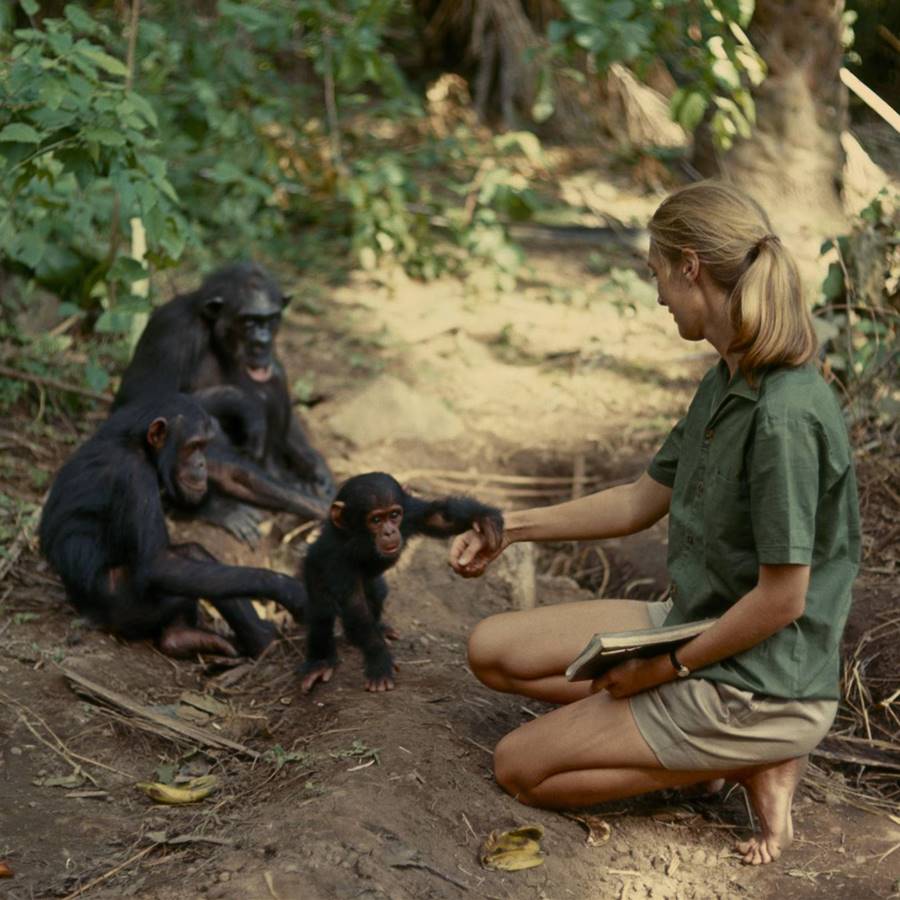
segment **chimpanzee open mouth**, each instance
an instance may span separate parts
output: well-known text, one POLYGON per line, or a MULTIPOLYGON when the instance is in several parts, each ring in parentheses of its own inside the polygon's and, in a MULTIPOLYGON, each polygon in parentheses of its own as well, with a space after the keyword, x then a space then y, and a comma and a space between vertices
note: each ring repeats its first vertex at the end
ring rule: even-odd
POLYGON ((246 369, 248 375, 255 381, 261 383, 267 382, 271 379, 273 372, 273 368, 271 364, 261 367, 256 367, 248 366, 246 369))

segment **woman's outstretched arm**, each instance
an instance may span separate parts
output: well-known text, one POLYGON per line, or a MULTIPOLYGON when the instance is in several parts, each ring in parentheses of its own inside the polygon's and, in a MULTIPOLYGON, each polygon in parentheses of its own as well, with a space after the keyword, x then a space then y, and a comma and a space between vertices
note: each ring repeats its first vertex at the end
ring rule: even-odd
POLYGON ((464 577, 480 576, 489 563, 511 543, 523 541, 574 540, 594 540, 631 534, 647 528, 668 513, 672 490, 644 473, 635 482, 618 486, 554 506, 513 511, 504 515, 504 533, 500 548, 494 554, 485 549, 485 541, 477 531, 471 530, 457 537, 450 548, 450 564, 456 572, 464 577))

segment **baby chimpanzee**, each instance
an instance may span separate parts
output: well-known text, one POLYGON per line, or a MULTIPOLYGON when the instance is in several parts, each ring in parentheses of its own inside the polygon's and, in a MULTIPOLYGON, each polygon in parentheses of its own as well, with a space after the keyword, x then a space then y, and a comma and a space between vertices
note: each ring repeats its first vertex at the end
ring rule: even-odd
POLYGON ((395 667, 385 639, 398 636, 380 621, 388 589, 382 574, 397 562, 408 539, 418 533, 439 538, 461 533, 471 528, 479 529, 494 548, 499 548, 504 524, 500 511, 468 497, 451 497, 431 502, 409 495, 391 475, 377 472, 352 477, 339 490, 321 534, 309 550, 304 566, 308 600, 305 617, 308 627, 307 660, 302 669, 301 691, 308 693, 318 681, 329 682, 337 662, 334 633, 335 617, 341 617, 346 638, 363 652, 367 691, 386 691, 394 688, 395 667))

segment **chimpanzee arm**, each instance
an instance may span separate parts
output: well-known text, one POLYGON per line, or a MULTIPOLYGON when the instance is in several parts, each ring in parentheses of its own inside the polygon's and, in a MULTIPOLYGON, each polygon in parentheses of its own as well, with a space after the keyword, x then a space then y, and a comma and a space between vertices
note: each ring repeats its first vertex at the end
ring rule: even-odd
POLYGON ((489 544, 499 546, 503 531, 503 516, 499 509, 484 504, 472 498, 461 496, 451 496, 440 500, 428 501, 406 494, 403 499, 404 515, 402 526, 404 536, 422 534, 433 537, 444 537, 461 533, 476 526, 485 535, 489 544))
POLYGON ((326 503, 308 496, 277 481, 250 460, 244 459, 224 448, 211 445, 207 455, 207 463, 210 482, 223 493, 268 509, 288 511, 306 519, 322 519, 327 511, 326 503))
POLYGON ((288 464, 301 479, 314 482, 320 494, 330 500, 334 493, 335 486, 333 476, 324 458, 310 443, 301 422, 296 415, 291 414, 286 435, 284 453, 288 464))
POLYGON ((212 417, 216 419, 229 438, 242 445, 250 457, 258 461, 264 457, 266 446, 267 420, 265 406, 234 385, 218 385, 195 391, 192 395, 212 417), (232 436, 235 426, 238 433, 232 436))
POLYGON ((277 602, 298 618, 304 614, 306 592, 302 584, 295 578, 266 569, 251 567, 225 565, 221 563, 184 558, 175 550, 166 548, 136 573, 139 581, 148 588, 175 595, 206 598, 215 602, 250 597, 263 597, 277 602))

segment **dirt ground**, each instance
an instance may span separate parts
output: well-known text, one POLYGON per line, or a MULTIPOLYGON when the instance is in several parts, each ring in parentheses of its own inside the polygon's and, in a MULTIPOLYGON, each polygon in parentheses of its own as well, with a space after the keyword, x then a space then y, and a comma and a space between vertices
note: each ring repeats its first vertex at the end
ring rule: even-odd
MULTIPOLYGON (((521 807, 494 785, 490 750, 504 733, 543 710, 539 704, 493 693, 476 683, 465 665, 465 636, 478 619, 520 603, 528 556, 478 581, 462 581, 448 571, 444 542, 419 541, 391 575, 387 616, 403 635, 395 648, 401 671, 395 692, 374 696, 363 691, 359 654, 341 643, 343 661, 331 683, 301 697, 295 670, 302 657, 303 628, 280 619, 285 637, 262 660, 224 668, 213 660, 176 663, 145 644, 126 644, 84 625, 66 605, 58 582, 29 546, 0 588, 0 852, 15 876, 0 881, 0 896, 14 900, 36 897, 330 900, 334 898, 733 898, 882 898, 900 895, 900 816, 867 797, 866 784, 882 784, 885 772, 858 766, 831 768, 817 757, 795 805, 796 844, 777 864, 756 870, 743 867, 730 848, 752 825, 740 789, 703 801, 658 794, 590 810, 597 840, 589 844, 585 820, 521 807), (76 693, 67 672, 97 683, 130 701, 236 742, 242 749, 211 748, 194 738, 172 739, 144 720, 76 693), (481 867, 478 853, 488 833, 531 823, 543 825, 543 866, 505 873, 481 867), (186 806, 155 805, 136 783, 218 775, 220 788, 203 802, 186 806)), ((469 472, 468 490, 507 506, 554 502, 572 494, 563 478, 582 473, 587 488, 636 475, 687 401, 701 372, 713 361, 701 346, 682 343, 648 286, 615 287, 629 260, 604 248, 531 249, 524 288, 500 299, 448 281, 427 285, 360 275, 339 286, 309 285, 286 273, 294 297, 312 296, 323 311, 314 315, 297 303, 281 335, 282 354, 293 378, 308 377, 321 400, 308 414, 311 431, 340 476, 383 467, 422 489, 461 486, 459 473, 469 472), (384 384, 385 375, 400 380, 428 403, 420 438, 406 437, 388 402, 368 401, 373 420, 352 443, 335 425, 361 389, 384 384), (596 275, 598 251, 618 268, 596 275)), ((537 602, 547 604, 587 596, 570 575, 608 595, 653 599, 665 590, 665 530, 659 526, 648 534, 603 544, 603 552, 559 546, 537 552, 537 602)), ((896 603, 896 540, 867 562, 857 588, 848 647, 877 622, 889 622, 896 603)), ((271 522, 265 541, 252 552, 209 528, 203 539, 226 558, 295 569, 308 536, 283 517, 271 522)), ((883 648, 874 701, 897 690, 897 651, 883 648)), ((7 451, 25 464, 53 469, 69 448, 42 457, 15 440, 7 451)), ((835 726, 852 732, 854 723, 844 715, 835 726)), ((27 438, 31 424, 14 423, 27 438)))

